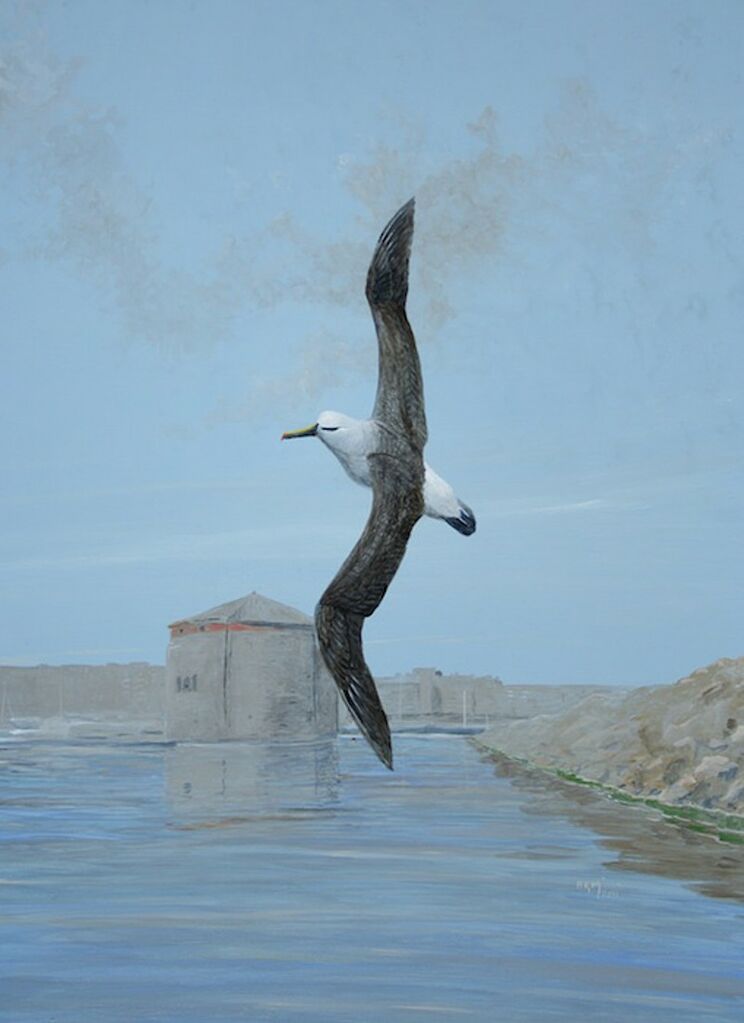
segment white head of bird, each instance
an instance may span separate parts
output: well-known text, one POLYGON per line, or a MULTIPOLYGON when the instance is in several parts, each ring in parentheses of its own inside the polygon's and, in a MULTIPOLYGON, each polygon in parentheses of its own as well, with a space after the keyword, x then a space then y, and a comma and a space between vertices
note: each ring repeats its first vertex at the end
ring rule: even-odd
MULTIPOLYGON (((342 436, 348 435, 349 431, 359 427, 360 421, 337 411, 325 411, 320 413, 316 422, 307 427, 298 430, 288 431, 282 434, 282 440, 313 436, 317 436, 326 443, 332 440, 329 435, 340 431, 342 436)), ((333 447, 332 442, 327 445, 333 447)))
POLYGON ((370 486, 369 467, 366 456, 376 450, 376 435, 378 427, 372 420, 359 420, 336 411, 324 411, 318 417, 317 421, 309 426, 298 430, 285 432, 282 436, 282 440, 304 437, 317 437, 338 459, 347 473, 354 481, 366 486, 370 486))

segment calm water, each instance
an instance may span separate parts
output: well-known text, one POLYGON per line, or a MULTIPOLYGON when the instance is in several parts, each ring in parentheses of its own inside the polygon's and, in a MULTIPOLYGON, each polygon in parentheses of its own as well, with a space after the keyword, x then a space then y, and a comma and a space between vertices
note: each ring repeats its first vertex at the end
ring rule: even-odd
POLYGON ((282 748, 242 745, 107 748, 27 743, 0 747, 0 950, 0 1020, 22 1023, 279 1021, 371 1023, 429 1020, 518 1021, 738 1021, 744 1019, 744 855, 655 819, 654 814, 609 804, 594 793, 545 782, 487 761, 461 737, 396 737, 397 772, 383 772, 362 742, 282 748))

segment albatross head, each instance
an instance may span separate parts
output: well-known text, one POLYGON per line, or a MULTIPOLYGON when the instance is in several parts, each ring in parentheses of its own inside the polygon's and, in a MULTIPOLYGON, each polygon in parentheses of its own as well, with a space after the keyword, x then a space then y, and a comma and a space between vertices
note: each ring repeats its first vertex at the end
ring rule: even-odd
POLYGON ((339 446, 339 442, 343 442, 343 438, 358 425, 358 420, 352 418, 341 413, 332 411, 324 411, 319 416, 317 422, 299 430, 289 431, 282 434, 282 440, 303 437, 317 436, 321 440, 329 447, 333 448, 339 446))

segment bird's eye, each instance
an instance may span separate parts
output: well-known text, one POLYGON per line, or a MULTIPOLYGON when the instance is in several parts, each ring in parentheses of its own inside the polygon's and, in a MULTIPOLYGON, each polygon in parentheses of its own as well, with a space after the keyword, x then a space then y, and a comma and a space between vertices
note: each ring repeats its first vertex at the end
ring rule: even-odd
POLYGON ((320 427, 325 431, 335 431, 339 429, 338 427, 332 427, 328 426, 330 427, 320 427))

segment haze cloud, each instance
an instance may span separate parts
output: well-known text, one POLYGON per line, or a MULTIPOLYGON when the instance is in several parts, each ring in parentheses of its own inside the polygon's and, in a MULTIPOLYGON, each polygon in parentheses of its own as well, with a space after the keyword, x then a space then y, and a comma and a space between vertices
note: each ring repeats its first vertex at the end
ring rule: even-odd
MULTIPOLYGON (((654 232, 680 172, 715 203, 715 186, 708 161, 725 139, 725 129, 662 138, 618 123, 602 109, 586 82, 567 82, 532 149, 522 152, 506 152, 500 140, 497 111, 487 105, 463 131, 461 154, 434 164, 425 131, 413 121, 390 127, 389 140, 341 157, 345 186, 363 211, 344 238, 329 241, 304 228, 300 212, 288 212, 249 236, 226 236, 216 256, 196 253, 197 270, 187 271, 163 258, 157 210, 121 150, 116 112, 93 108, 77 95, 78 62, 60 60, 48 49, 40 23, 20 20, 21 29, 0 60, 0 126, 6 174, 25 189, 33 213, 23 231, 26 254, 61 262, 94 282, 116 309, 126 337, 168 349, 197 351, 232 338, 236 316, 247 308, 276 308, 288 301, 359 310, 364 276, 375 236, 397 206, 414 193, 418 202, 417 240, 413 269, 420 341, 435 340, 454 315, 456 289, 468 278, 487 277, 495 293, 507 294, 530 267, 536 248, 561 251, 580 263, 568 283, 557 264, 554 289, 581 285, 598 307, 622 301, 610 286, 613 264, 634 259, 639 290, 648 287, 643 262, 654 250, 654 232), (609 272, 595 272, 601 260, 609 272)), ((282 378, 257 370, 249 403, 251 411, 222 409, 220 418, 252 414, 288 388, 312 400, 325 386, 370 372, 375 360, 368 338, 310 334, 292 354, 293 370, 282 378)), ((722 227, 710 244, 731 246, 722 227)), ((701 315, 701 305, 690 297, 689 315, 701 315)))
POLYGON ((228 334, 231 316, 250 293, 250 276, 242 295, 231 287, 232 274, 225 274, 219 264, 194 275, 164 264, 158 256, 159 238, 151 201, 129 172, 117 142, 116 112, 91 109, 76 98, 74 86, 78 68, 77 62, 62 63, 36 38, 32 47, 26 40, 7 50, 0 61, 0 129, 7 173, 24 182, 26 194, 41 208, 38 225, 33 217, 21 228, 26 247, 22 254, 60 261, 96 283, 114 303, 127 336, 155 344, 190 348, 228 334))

